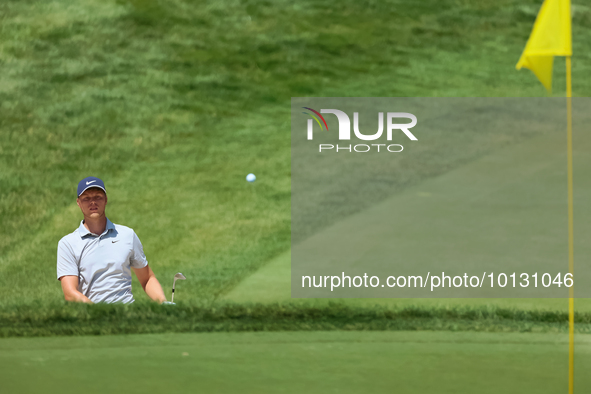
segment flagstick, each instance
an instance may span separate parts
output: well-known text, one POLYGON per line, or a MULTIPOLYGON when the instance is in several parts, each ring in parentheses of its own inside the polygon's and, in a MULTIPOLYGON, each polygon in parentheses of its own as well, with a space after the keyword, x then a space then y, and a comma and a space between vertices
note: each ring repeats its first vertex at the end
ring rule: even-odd
MULTIPOLYGON (((567 145, 568 189, 568 222, 569 244, 569 273, 574 276, 574 249, 573 202, 573 168, 572 135, 572 91, 571 68, 571 56, 566 56, 567 102, 567 145)), ((574 394, 574 286, 569 287, 569 394, 574 394)))

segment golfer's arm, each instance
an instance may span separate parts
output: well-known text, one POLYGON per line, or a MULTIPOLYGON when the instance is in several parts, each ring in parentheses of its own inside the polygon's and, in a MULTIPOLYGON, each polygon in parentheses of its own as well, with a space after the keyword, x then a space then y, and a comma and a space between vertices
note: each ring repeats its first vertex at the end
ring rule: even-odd
POLYGON ((153 300, 161 303, 167 300, 165 296, 162 288, 154 273, 148 265, 146 267, 138 269, 133 269, 139 281, 147 295, 153 300))
POLYGON ((68 275, 60 278, 60 280, 65 300, 73 302, 81 302, 88 303, 92 304, 92 301, 80 292, 78 290, 79 280, 77 276, 68 275))

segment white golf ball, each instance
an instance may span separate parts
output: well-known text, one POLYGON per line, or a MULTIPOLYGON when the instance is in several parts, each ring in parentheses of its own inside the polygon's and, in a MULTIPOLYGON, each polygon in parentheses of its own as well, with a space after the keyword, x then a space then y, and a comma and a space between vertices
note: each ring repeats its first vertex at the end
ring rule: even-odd
POLYGON ((254 182, 256 180, 256 176, 253 174, 251 173, 246 176, 246 180, 249 182, 254 182))

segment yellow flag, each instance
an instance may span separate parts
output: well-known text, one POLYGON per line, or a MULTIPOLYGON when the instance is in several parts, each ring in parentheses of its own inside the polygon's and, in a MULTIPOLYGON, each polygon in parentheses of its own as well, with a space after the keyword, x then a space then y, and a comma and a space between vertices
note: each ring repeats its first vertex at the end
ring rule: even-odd
POLYGON ((518 70, 524 67, 531 70, 545 87, 549 91, 551 91, 552 83, 552 72, 554 56, 572 56, 572 41, 571 18, 570 0, 545 0, 535 21, 533 29, 525 48, 516 66, 518 70))

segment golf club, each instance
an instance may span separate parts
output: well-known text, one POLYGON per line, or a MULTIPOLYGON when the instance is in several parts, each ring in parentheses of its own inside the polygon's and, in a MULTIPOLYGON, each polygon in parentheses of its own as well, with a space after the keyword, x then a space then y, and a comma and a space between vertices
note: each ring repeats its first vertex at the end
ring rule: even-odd
POLYGON ((172 291, 172 295, 171 302, 175 301, 174 300, 175 286, 177 280, 184 280, 187 278, 181 273, 176 273, 174 277, 172 291))

